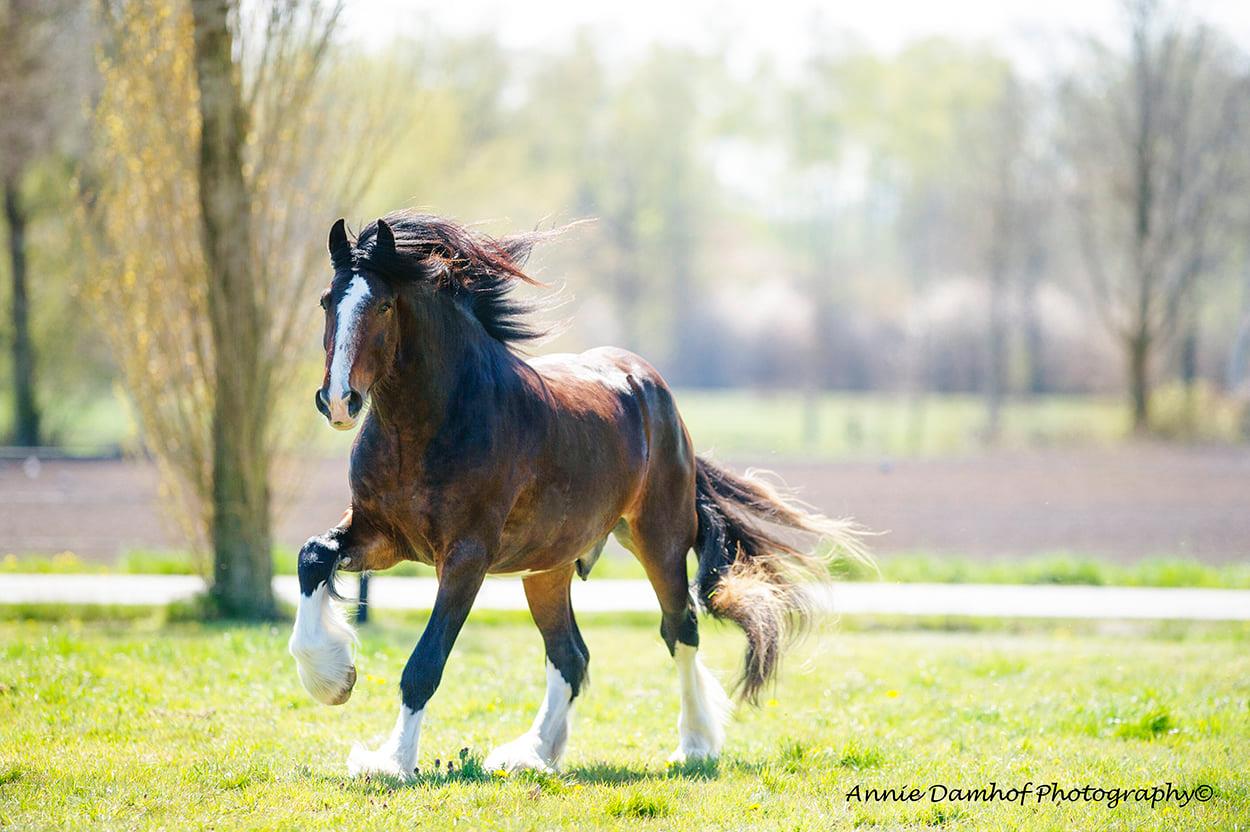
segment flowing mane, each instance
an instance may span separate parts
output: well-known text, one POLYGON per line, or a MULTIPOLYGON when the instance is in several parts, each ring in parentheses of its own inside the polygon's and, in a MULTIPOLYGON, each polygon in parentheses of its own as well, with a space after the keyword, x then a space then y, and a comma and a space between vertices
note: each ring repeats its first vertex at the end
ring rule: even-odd
POLYGON ((522 269, 536 244, 560 233, 563 229, 526 232, 495 238, 471 230, 447 219, 411 210, 401 210, 384 216, 395 237, 394 252, 376 247, 377 221, 371 222, 362 229, 354 245, 353 258, 357 267, 371 271, 398 285, 425 283, 450 296, 475 318, 490 336, 510 346, 533 341, 547 335, 547 330, 528 319, 538 305, 511 296, 518 283, 542 286, 522 269))

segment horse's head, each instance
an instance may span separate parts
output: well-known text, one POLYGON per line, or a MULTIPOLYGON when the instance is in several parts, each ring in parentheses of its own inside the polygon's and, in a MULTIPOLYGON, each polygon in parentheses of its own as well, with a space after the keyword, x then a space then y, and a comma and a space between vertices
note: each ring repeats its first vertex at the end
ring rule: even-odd
MULTIPOLYGON (((329 248, 335 276, 322 295, 321 305, 325 311, 324 345, 325 363, 323 382, 316 394, 316 406, 334 428, 347 431, 353 427, 372 386, 388 372, 394 360, 399 340, 399 327, 395 307, 398 299, 396 290, 374 272, 357 267, 352 245, 347 236, 344 220, 339 219, 330 230, 329 248)), ((378 220, 373 242, 375 254, 395 251, 394 233, 384 220, 378 220)))

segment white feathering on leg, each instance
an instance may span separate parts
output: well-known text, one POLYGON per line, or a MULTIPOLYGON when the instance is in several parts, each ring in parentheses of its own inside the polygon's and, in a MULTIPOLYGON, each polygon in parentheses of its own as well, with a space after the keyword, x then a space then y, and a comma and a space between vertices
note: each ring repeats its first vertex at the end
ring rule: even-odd
POLYGON ((557 765, 565 750, 567 743, 573 696, 572 687, 549 659, 546 663, 547 690, 544 700, 529 731, 516 740, 496 748, 487 758, 484 765, 488 771, 527 769, 544 771, 553 769, 557 765))
POLYGON ((298 674, 304 686, 314 698, 325 704, 341 704, 349 698, 355 679, 353 652, 357 637, 340 609, 329 598, 327 585, 323 582, 309 595, 300 595, 295 623, 288 647, 296 662, 298 674))
POLYGON ((356 743, 351 750, 347 763, 349 775, 354 777, 363 775, 380 774, 408 780, 414 776, 419 748, 420 730, 424 710, 414 711, 401 704, 400 711, 395 725, 389 737, 376 751, 372 751, 360 743, 356 743))
POLYGON ((681 708, 678 725, 680 740, 678 750, 670 757, 670 761, 678 763, 697 760, 717 758, 723 747, 725 736, 725 726, 732 712, 732 704, 720 683, 703 664, 696 648, 679 642, 676 646, 675 654, 681 691, 681 708))

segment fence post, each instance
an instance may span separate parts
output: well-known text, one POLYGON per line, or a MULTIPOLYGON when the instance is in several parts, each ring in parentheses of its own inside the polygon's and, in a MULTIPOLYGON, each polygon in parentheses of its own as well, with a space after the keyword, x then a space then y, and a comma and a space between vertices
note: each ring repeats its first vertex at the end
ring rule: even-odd
POLYGON ((362 573, 359 580, 359 591, 358 604, 356 616, 356 623, 360 625, 366 624, 368 620, 368 597, 369 575, 362 573))

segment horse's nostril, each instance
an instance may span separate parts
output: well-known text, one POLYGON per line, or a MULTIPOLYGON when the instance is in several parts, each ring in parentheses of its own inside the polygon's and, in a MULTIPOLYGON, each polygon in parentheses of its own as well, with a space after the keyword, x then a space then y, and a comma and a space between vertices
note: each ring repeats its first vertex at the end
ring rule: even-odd
POLYGON ((327 418, 329 418, 330 414, 327 396, 324 389, 317 389, 315 396, 315 403, 318 410, 321 414, 327 418))
POLYGON ((363 397, 357 391, 353 390, 349 393, 348 400, 348 416, 354 418, 359 412, 363 405, 363 397))

